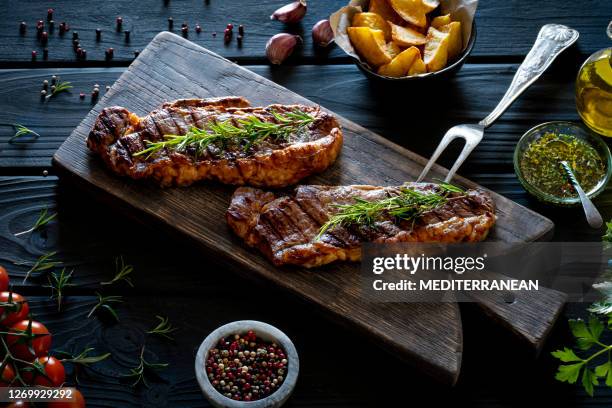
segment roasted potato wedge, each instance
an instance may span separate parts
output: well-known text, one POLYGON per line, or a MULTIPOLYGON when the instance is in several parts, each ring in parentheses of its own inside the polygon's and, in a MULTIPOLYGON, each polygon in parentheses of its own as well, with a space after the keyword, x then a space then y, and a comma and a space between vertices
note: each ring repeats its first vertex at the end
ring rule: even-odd
POLYGON ((420 58, 420 52, 418 48, 414 47, 410 47, 399 54, 389 63, 381 66, 378 70, 378 74, 391 77, 399 77, 406 76, 413 62, 416 58, 420 58))
POLYGON ((419 55, 414 61, 409 69, 407 73, 408 76, 416 75, 427 72, 427 68, 423 60, 419 55))
POLYGON ((393 24, 394 23, 389 22, 389 26, 391 27, 391 36, 392 40, 400 46, 404 47, 408 47, 418 45, 424 45, 427 41, 426 36, 423 34, 409 27, 405 27, 393 24))
POLYGON ((443 26, 451 23, 450 13, 445 15, 438 16, 434 18, 433 18, 431 22, 431 26, 438 29, 443 26))
POLYGON ((383 30, 375 30, 368 27, 348 27, 347 32, 351 42, 358 54, 362 56, 370 65, 377 67, 389 63, 392 59, 387 50, 387 45, 385 41, 383 30))
POLYGON ((433 9, 431 9, 423 3, 423 0, 388 0, 394 10, 398 14, 406 21, 418 27, 425 27, 427 23, 427 19, 426 14, 433 9))
POLYGON ((400 48, 395 42, 390 42, 386 44, 386 50, 389 55, 393 58, 394 58, 398 55, 399 55, 402 50, 400 48))
POLYGON ((361 13, 356 13, 353 17, 352 23, 351 25, 355 27, 368 27, 373 29, 382 30, 385 36, 385 41, 391 41, 391 29, 387 21, 383 19, 381 15, 375 13, 369 12, 363 12, 361 13))
POLYGON ((443 32, 448 33, 449 37, 448 48, 448 58, 452 59, 459 55, 462 50, 463 46, 461 23, 459 22, 450 22, 449 24, 442 26, 439 30, 443 32))
POLYGON ((440 1, 438 0, 422 0, 423 6, 423 7, 427 9, 427 12, 430 12, 437 8, 440 4, 440 1))
POLYGON ((423 60, 426 65, 429 72, 438 71, 446 66, 448 59, 448 49, 450 36, 449 33, 443 32, 433 27, 430 27, 427 36, 427 44, 425 45, 424 56, 423 60))
POLYGON ((375 13, 379 15, 386 21, 390 21, 396 24, 400 24, 403 23, 403 19, 395 12, 388 2, 388 0, 370 0, 368 12, 375 13))

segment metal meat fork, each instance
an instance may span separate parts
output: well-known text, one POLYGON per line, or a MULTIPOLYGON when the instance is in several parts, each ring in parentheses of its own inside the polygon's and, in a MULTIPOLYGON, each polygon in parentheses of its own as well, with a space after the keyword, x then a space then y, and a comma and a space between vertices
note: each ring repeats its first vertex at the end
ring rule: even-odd
POLYGON ((555 24, 547 24, 542 27, 532 48, 517 71, 509 88, 500 102, 488 116, 477 124, 460 124, 449 129, 446 133, 417 180, 422 181, 441 154, 452 141, 457 138, 465 139, 464 147, 445 179, 448 183, 453 177, 460 166, 483 138, 485 129, 492 125, 525 90, 541 76, 559 54, 575 42, 580 35, 577 31, 563 25, 555 24))

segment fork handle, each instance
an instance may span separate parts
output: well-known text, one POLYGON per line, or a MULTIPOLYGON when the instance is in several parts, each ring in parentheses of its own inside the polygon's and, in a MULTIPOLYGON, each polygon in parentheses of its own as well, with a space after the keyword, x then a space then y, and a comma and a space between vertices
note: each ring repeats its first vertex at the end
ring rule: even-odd
POLYGON ((579 32, 564 25, 556 24, 546 24, 541 29, 533 46, 523 62, 518 69, 509 88, 502 99, 496 107, 486 118, 478 123, 486 128, 493 124, 528 87, 540 77, 543 72, 547 69, 557 56, 571 45, 579 38, 579 32))

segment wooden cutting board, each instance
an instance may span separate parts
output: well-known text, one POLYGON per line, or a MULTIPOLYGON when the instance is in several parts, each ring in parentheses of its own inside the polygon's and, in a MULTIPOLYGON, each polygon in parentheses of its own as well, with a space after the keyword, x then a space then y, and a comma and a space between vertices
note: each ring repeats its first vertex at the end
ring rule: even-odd
MULTIPOLYGON (((171 33, 160 33, 118 80, 54 155, 54 163, 64 177, 72 180, 97 197, 145 222, 154 222, 195 242, 209 255, 247 276, 271 282, 310 302, 347 325, 370 336, 379 344, 444 383, 454 384, 459 374, 462 354, 462 330, 458 304, 372 304, 363 300, 360 293, 359 268, 357 264, 340 263, 313 270, 274 267, 256 251, 249 249, 231 233, 223 218, 234 188, 212 183, 203 183, 186 188, 161 189, 154 185, 117 177, 109 172, 86 148, 85 139, 99 111, 105 106, 121 105, 140 115, 146 114, 164 102, 179 98, 201 98, 230 95, 245 95, 254 105, 281 104, 315 104, 308 100, 199 46, 171 33)), ((425 159, 345 119, 340 118, 345 135, 343 151, 337 162, 325 172, 306 181, 310 183, 335 185, 348 184, 398 185, 416 178, 425 163, 425 159)), ((563 302, 562 296, 553 293, 550 298, 525 301, 519 299, 510 305, 487 298, 481 302, 486 311, 537 348, 556 319, 563 302)), ((540 240, 549 236, 553 228, 551 221, 491 191, 497 206, 498 222, 489 239, 508 242, 540 240)), ((195 271, 177 271, 176 280, 186 273, 213 273, 204 265, 197 265, 195 271)), ((474 183, 459 177, 455 181, 467 186, 476 187, 474 183)), ((444 169, 436 167, 431 176, 442 178, 444 169)))

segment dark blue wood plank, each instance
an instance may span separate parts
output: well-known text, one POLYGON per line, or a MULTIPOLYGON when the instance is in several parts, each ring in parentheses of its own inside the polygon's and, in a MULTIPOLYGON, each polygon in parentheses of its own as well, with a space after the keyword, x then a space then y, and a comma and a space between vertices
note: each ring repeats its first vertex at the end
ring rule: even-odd
MULTIPOLYGON (((36 0, 0 3, 0 62, 5 66, 13 62, 29 63, 32 50, 38 50, 42 59, 42 47, 36 39, 35 26, 37 19, 46 20, 47 8, 55 8, 56 29, 49 39, 49 62, 75 63, 75 58, 71 43, 72 32, 78 31, 82 46, 87 50, 89 62, 104 62, 106 48, 115 48, 114 63, 127 64, 133 57, 134 50, 142 49, 159 32, 168 29, 168 17, 174 18, 174 32, 180 33, 181 24, 185 22, 190 26, 189 39, 224 56, 244 62, 265 62, 264 48, 269 37, 285 30, 303 35, 305 43, 292 59, 292 63, 348 61, 344 53, 337 47, 322 52, 314 48, 310 36, 311 27, 316 21, 326 18, 334 11, 346 4, 349 0, 310 0, 308 12, 303 21, 293 28, 269 19, 270 14, 286 1, 274 0, 209 1, 198 0, 129 2, 116 0, 94 3, 84 0, 57 1, 36 0), (234 39, 230 45, 224 44, 222 32, 228 23, 245 25, 246 33, 241 48, 234 39), (123 28, 131 30, 130 41, 126 43, 124 35, 115 31, 115 19, 118 15, 124 18, 123 28), (62 38, 58 36, 57 26, 63 20, 71 25, 71 32, 62 38), (26 21, 29 27, 25 36, 19 34, 19 21, 26 21), (103 29, 102 42, 95 42, 95 28, 103 29), (202 24, 203 32, 199 35, 194 32, 195 23, 202 24)), ((610 45, 604 33, 612 11, 612 7, 607 0, 569 1, 542 0, 536 2, 525 0, 508 1, 500 0, 481 1, 477 15, 478 37, 473 56, 489 58, 500 57, 518 59, 525 55, 532 45, 540 26, 547 23, 564 23, 580 31, 579 50, 584 55, 610 45)))

